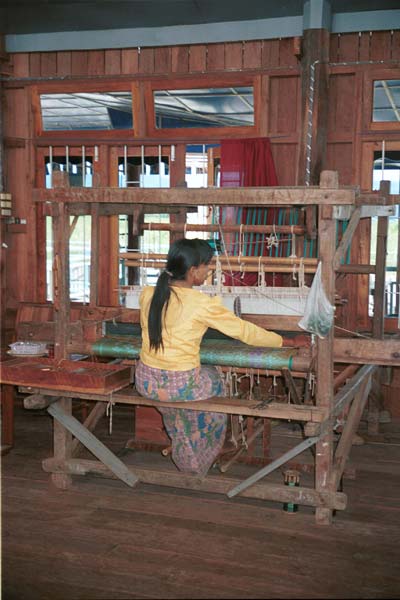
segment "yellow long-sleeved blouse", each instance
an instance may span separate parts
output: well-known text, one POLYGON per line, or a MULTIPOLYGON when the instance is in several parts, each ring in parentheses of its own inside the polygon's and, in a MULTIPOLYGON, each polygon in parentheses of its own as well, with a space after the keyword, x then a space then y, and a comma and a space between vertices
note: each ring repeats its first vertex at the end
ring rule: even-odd
POLYGON ((281 347, 283 341, 281 336, 239 318, 231 311, 222 305, 220 296, 211 297, 191 288, 173 287, 167 311, 166 310, 162 331, 164 348, 156 352, 150 348, 148 330, 148 317, 150 304, 155 287, 145 287, 139 299, 142 334, 141 362, 151 367, 173 371, 183 371, 195 368, 200 365, 200 344, 205 331, 210 327, 250 345, 266 347, 281 347))

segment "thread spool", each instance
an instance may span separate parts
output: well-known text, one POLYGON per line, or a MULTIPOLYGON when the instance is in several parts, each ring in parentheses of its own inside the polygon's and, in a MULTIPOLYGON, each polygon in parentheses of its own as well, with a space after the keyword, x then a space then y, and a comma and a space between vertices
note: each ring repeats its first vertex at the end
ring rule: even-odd
MULTIPOLYGON (((299 472, 295 470, 289 469, 284 472, 284 484, 288 486, 293 486, 298 487, 300 482, 300 476, 299 472)), ((298 511, 298 505, 290 502, 288 502, 283 504, 283 510, 289 513, 294 513, 298 511)))

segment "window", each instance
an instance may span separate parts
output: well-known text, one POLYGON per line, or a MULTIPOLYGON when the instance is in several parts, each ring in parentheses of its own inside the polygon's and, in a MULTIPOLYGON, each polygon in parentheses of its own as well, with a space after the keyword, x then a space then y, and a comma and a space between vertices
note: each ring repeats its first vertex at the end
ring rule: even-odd
MULTIPOLYGON (((70 278, 70 298, 71 302, 77 302, 88 303, 90 299, 90 278, 91 256, 91 217, 87 215, 70 217, 71 231, 69 246, 70 278)), ((52 217, 46 217, 46 269, 47 291, 47 300, 53 301, 53 271, 54 251, 53 240, 52 217)))
MULTIPOLYGON (((91 216, 75 216, 70 218, 71 222, 71 231, 69 245, 70 283, 70 298, 72 302, 89 302, 90 294, 91 216)), ((70 186, 91 187, 93 178, 93 158, 85 156, 85 150, 83 146, 81 156, 53 156, 51 151, 49 156, 45 156, 45 182, 46 188, 52 188, 53 171, 64 171, 68 173, 70 186)), ((54 258, 53 243, 52 217, 46 217, 46 265, 47 299, 51 301, 53 297, 53 262, 54 258)))
POLYGON ((400 80, 376 80, 374 83, 373 108, 373 122, 400 122, 400 80))
MULTIPOLYGON (((209 155, 208 154, 211 148, 220 147, 214 144, 202 145, 186 145, 186 174, 185 181, 188 188, 195 188, 208 187, 208 179, 209 175, 208 170, 209 155)), ((194 212, 188 212, 186 220, 188 224, 200 224, 211 223, 212 211, 208 206, 198 206, 194 212)), ((190 239, 199 238, 209 240, 211 236, 215 238, 216 236, 208 232, 186 231, 186 237, 190 239)))
POLYGON ((73 156, 69 157, 63 156, 47 156, 45 159, 46 181, 46 188, 52 188, 52 180, 54 171, 64 171, 69 173, 69 184, 72 188, 73 186, 82 187, 92 187, 93 173, 93 161, 92 157, 85 157, 83 147, 81 156, 73 156))
MULTIPOLYGON (((147 147, 143 146, 134 148, 131 152, 136 155, 132 156, 126 145, 124 148, 124 156, 118 159, 118 175, 119 187, 168 188, 170 184, 169 167, 169 153, 159 145, 158 147, 147 147)), ((119 215, 119 252, 132 251, 166 253, 169 247, 169 232, 145 230, 142 236, 138 237, 131 234, 132 228, 132 217, 128 215, 119 215)), ((119 280, 120 286, 138 284, 142 285, 155 283, 159 274, 159 269, 151 269, 139 268, 137 275, 131 267, 125 267, 124 261, 120 259, 119 272, 119 280)), ((144 222, 169 223, 169 214, 144 214, 144 222)))
POLYGON ((253 87, 235 87, 219 88, 160 90, 154 91, 155 125, 157 129, 204 127, 212 128, 219 127, 254 126, 254 104, 253 87))
POLYGON ((100 130, 133 129, 132 96, 130 92, 76 92, 74 93, 40 94, 40 101, 43 131, 70 130, 100 130))
POLYGON ((118 167, 119 173, 119 187, 144 187, 169 188, 169 159, 165 156, 146 156, 125 157, 119 159, 118 167))

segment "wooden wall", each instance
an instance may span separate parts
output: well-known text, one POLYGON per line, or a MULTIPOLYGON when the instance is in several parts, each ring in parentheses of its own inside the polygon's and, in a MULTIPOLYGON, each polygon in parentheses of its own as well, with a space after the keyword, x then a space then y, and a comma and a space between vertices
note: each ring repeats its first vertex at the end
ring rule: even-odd
MULTIPOLYGON (((27 220, 26 232, 13 235, 8 260, 8 301, 11 308, 23 301, 43 301, 44 234, 42 213, 32 205, 31 188, 44 185, 44 177, 37 157, 54 141, 51 136, 38 131, 38 107, 34 89, 46 86, 56 90, 72 84, 76 87, 102 81, 102 85, 124 81, 136 82, 139 90, 139 126, 135 136, 138 143, 150 143, 148 126, 146 122, 146 91, 154 80, 168 79, 172 83, 183 79, 200 81, 222 81, 231 76, 239 79, 254 75, 257 79, 259 99, 261 104, 254 136, 270 136, 280 185, 303 184, 305 174, 299 171, 299 156, 304 142, 301 118, 304 101, 301 90, 302 70, 301 39, 287 39, 149 48, 112 49, 63 52, 35 52, 9 55, 13 75, 4 89, 5 189, 13 194, 14 215, 27 220)), ((400 31, 330 35, 328 102, 325 151, 321 168, 338 170, 341 184, 359 184, 367 190, 371 175, 371 165, 363 162, 365 144, 385 139, 394 143, 400 142, 400 128, 394 124, 392 130, 372 129, 369 119, 372 79, 378 77, 400 78, 400 31)), ((354 278, 346 292, 350 307, 348 325, 364 327, 368 321, 365 312, 360 315, 357 307, 360 289, 365 293, 366 278, 354 278)), ((116 146, 133 141, 121 138, 102 140, 102 156, 112 156, 116 146)), ((108 158, 100 165, 102 185, 113 185, 108 158)), ((368 244, 356 243, 353 249, 354 258, 368 262, 368 244)), ((72 143, 70 136, 57 136, 58 145, 72 143)), ((111 245, 114 235, 113 230, 103 233, 111 245)), ((161 132, 160 141, 175 143, 161 132)), ((96 136, 92 134, 88 145, 96 143, 96 136)), ((104 278, 108 271, 107 265, 103 265, 104 278)), ((362 233, 368 235, 368 223, 362 233)), ((193 132, 185 135, 194 138, 193 132)))

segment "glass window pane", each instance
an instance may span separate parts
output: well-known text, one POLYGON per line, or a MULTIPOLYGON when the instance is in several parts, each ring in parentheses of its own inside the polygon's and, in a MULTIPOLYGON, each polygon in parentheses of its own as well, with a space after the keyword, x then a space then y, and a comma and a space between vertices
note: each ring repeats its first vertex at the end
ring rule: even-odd
POLYGON ((41 112, 44 131, 65 130, 100 130, 133 129, 132 102, 132 95, 128 92, 102 92, 90 93, 80 92, 78 93, 40 94, 40 100, 41 112))
MULTIPOLYGON (((70 248, 70 298, 72 302, 89 302, 90 292, 90 264, 91 242, 91 216, 82 216, 78 217, 70 217, 71 225, 70 248)), ((83 162, 83 156, 46 156, 44 160, 45 170, 45 188, 52 188, 53 171, 64 171, 69 173, 69 186, 91 187, 93 178, 93 158, 89 157, 84 159, 85 169, 82 168, 83 162)), ((47 300, 53 301, 53 268, 54 252, 52 222, 52 217, 46 217, 46 266, 47 300)))
MULTIPOLYGON (((157 154, 146 155, 146 148, 142 147, 140 156, 129 156, 127 151, 125 156, 118 159, 118 187, 168 188, 170 184, 169 156, 163 155, 160 145, 157 154)), ((143 231, 143 235, 139 237, 132 235, 132 216, 120 216, 119 225, 119 252, 133 251, 163 253, 167 253, 169 246, 169 231, 143 231)), ((125 267, 125 261, 120 259, 119 282, 121 286, 138 284, 142 285, 155 284, 159 274, 159 269, 138 267, 136 274, 134 267, 125 267)), ((169 223, 169 214, 147 214, 143 217, 145 222, 164 223, 169 223)), ((123 304, 123 295, 120 300, 123 304)))
POLYGON ((85 168, 83 168, 83 160, 82 156, 76 156, 64 157, 56 156, 51 159, 47 156, 45 159, 45 166, 46 188, 52 188, 52 176, 54 171, 68 171, 69 186, 74 187, 92 187, 93 183, 93 161, 92 157, 88 157, 84 158, 85 168))
POLYGON ((90 278, 91 256, 91 216, 85 215, 77 217, 70 217, 72 231, 70 237, 70 241, 69 245, 70 251, 70 296, 71 302, 77 302, 88 303, 90 299, 90 278))
POLYGON ((135 157, 119 158, 118 164, 119 174, 119 187, 123 187, 168 188, 170 179, 169 174, 169 157, 165 156, 144 156, 143 159, 140 157, 135 157))
POLYGON ((46 299, 49 301, 53 301, 53 273, 54 251, 53 237, 52 216, 46 216, 46 282, 46 289, 47 287, 46 299))
MULTIPOLYGON (((71 234, 69 244, 70 280, 70 298, 71 302, 77 302, 88 303, 90 299, 90 278, 91 256, 91 216, 87 215, 76 217, 70 217, 71 229, 71 234)), ((47 301, 53 301, 53 273, 54 251, 52 221, 52 217, 46 217, 46 267, 47 301)))
POLYGON ((400 80, 376 80, 374 84, 373 113, 373 122, 400 122, 400 80))
POLYGON ((157 129, 202 127, 219 127, 250 126, 254 125, 254 108, 253 87, 183 89, 179 90, 159 90, 154 92, 155 118, 155 125, 157 129))

